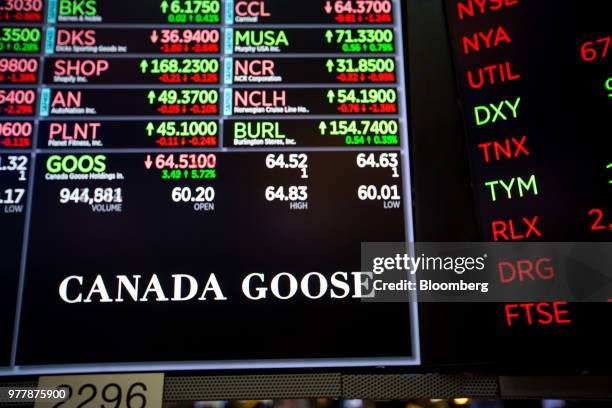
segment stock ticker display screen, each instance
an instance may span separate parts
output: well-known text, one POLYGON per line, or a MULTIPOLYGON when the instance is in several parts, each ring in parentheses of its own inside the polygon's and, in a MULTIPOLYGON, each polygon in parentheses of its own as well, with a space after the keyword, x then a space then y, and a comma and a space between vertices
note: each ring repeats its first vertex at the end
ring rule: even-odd
POLYGON ((410 304, 362 304, 358 297, 361 242, 400 242, 409 240, 412 230, 401 4, 394 0, 288 2, 283 0, 249 1, 189 0, 134 1, 58 0, 0 1, 0 195, 1 265, 0 366, 38 373, 36 367, 81 364, 162 362, 164 368, 213 368, 341 366, 414 364, 418 359, 418 339, 414 339, 416 312, 410 304), (363 327, 356 339, 325 334, 350 332, 363 327), (392 326, 393 336, 379 335, 392 326))
POLYGON ((465 1, 447 0, 446 4, 457 79, 461 96, 478 214, 485 240, 500 242, 527 240, 560 241, 609 241, 612 237, 612 148, 611 133, 612 72, 610 61, 611 29, 608 17, 612 6, 606 2, 590 1, 579 7, 562 6, 553 1, 498 0, 494 1, 465 1))
MULTIPOLYGON (((479 323, 469 339, 475 354, 456 359, 452 329, 437 338, 419 336, 419 315, 415 302, 362 302, 362 243, 414 242, 414 225, 433 220, 413 219, 413 203, 428 206, 412 182, 411 147, 415 140, 425 141, 432 135, 411 133, 411 126, 422 118, 408 114, 422 100, 409 94, 411 61, 407 25, 420 17, 406 14, 411 0, 0 0, 0 375, 129 370, 175 370, 409 366, 426 365, 434 353, 439 364, 537 361, 547 349, 554 359, 576 345, 595 360, 607 341, 601 334, 602 317, 609 316, 610 304, 573 304, 565 302, 463 305, 434 305, 460 328, 467 319, 479 323)), ((443 31, 456 82, 458 108, 438 115, 463 115, 462 150, 453 153, 468 162, 472 184, 465 189, 471 195, 482 242, 609 242, 612 237, 612 111, 610 4, 594 0, 570 7, 551 0, 439 0, 446 25, 430 29, 443 31)), ((527 284, 543 277, 532 263, 529 272, 501 278, 503 284, 527 284)), ((458 180, 432 180, 439 190, 458 180)))
MULTIPOLYGON (((477 220, 483 241, 499 243, 535 242, 610 242, 612 238, 612 67, 610 60, 612 31, 609 18, 612 8, 609 2, 587 1, 575 6, 547 0, 528 1, 524 0, 445 0, 445 8, 466 138, 477 220)), ((585 288, 586 292, 600 290, 601 303, 536 302, 489 305, 498 324, 483 323, 482 333, 498 331, 485 359, 506 360, 512 364, 533 367, 527 362, 545 360, 552 363, 544 367, 566 367, 598 361, 601 365, 609 364, 608 341, 601 333, 602 323, 610 320, 612 293, 604 289, 604 280, 600 280, 601 286, 585 288)), ((545 264, 556 258, 541 258, 516 262, 511 272, 500 273, 499 281, 505 285, 528 289, 547 280, 545 264)), ((578 263, 575 269, 586 272, 582 277, 584 283, 599 273, 578 263)))

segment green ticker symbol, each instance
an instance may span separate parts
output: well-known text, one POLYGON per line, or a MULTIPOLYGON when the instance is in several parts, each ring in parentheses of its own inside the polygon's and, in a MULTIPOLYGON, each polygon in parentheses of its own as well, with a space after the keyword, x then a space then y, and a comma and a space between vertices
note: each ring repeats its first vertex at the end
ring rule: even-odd
MULTIPOLYGON (((611 163, 607 165, 606 168, 608 170, 612 169, 612 163, 611 163)), ((609 184, 612 184, 612 180, 609 180, 609 184)))

